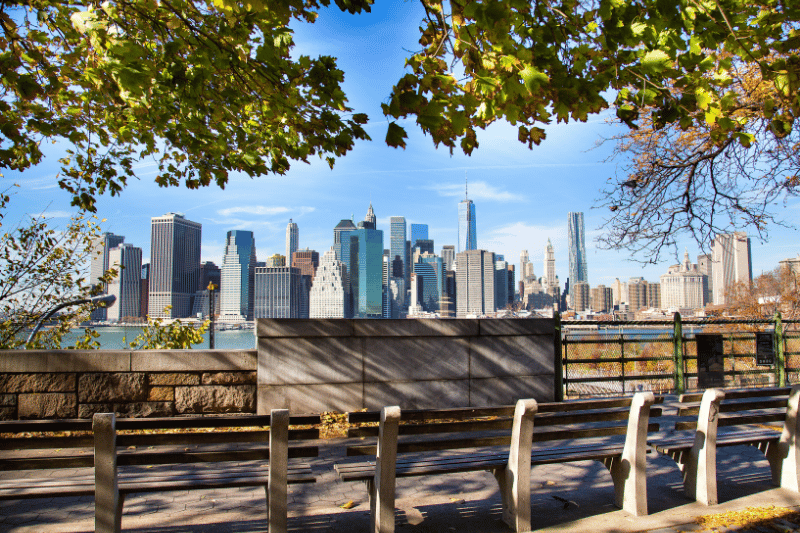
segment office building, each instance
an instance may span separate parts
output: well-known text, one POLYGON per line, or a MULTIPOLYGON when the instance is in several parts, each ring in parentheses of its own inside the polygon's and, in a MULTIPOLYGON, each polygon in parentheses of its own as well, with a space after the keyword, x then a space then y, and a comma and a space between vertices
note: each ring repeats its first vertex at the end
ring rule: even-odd
POLYGON ((648 307, 649 303, 648 293, 649 285, 642 277, 631 277, 626 285, 628 298, 627 301, 629 310, 635 312, 648 307))
POLYGON ((292 266, 286 264, 286 257, 280 254, 276 253, 269 257, 266 262, 266 267, 277 267, 292 266))
POLYGON ((418 262, 413 264, 413 272, 422 279, 422 291, 420 303, 423 311, 431 313, 439 313, 444 280, 444 272, 442 259, 434 254, 426 252, 420 255, 418 262))
POLYGON ((713 258, 712 254, 702 254, 697 257, 698 270, 705 275, 707 279, 707 283, 704 289, 704 301, 708 304, 714 302, 713 291, 713 258))
POLYGON ((399 278, 403 278, 405 286, 408 286, 408 276, 410 273, 410 264, 408 250, 406 246, 407 236, 406 232, 407 230, 406 219, 402 216, 394 216, 390 218, 390 256, 392 272, 390 277, 399 278))
POLYGON ((377 219, 372 205, 370 201, 369 208, 364 220, 365 226, 368 229, 376 229, 377 225, 377 219))
MULTIPOLYGON (((109 251, 124 242, 124 236, 116 235, 112 233, 105 232, 95 239, 92 246, 92 252, 90 266, 90 280, 91 284, 95 285, 99 284, 103 285, 103 294, 108 293, 108 288, 101 279, 110 267, 109 258, 109 251)), ((92 310, 91 315, 91 320, 96 321, 102 321, 107 319, 107 309, 98 307, 92 310)))
POLYGON ((149 281, 150 263, 146 263, 142 265, 140 280, 140 308, 139 317, 143 318, 147 317, 148 313, 149 289, 149 281))
POLYGON ((703 300, 704 294, 705 275, 699 270, 698 265, 691 263, 686 251, 683 263, 669 267, 668 272, 660 277, 661 308, 676 311, 682 309, 696 309, 704 307, 706 302, 703 300))
POLYGON ((212 283, 217 287, 216 291, 220 291, 221 281, 221 269, 213 261, 206 261, 201 264, 200 269, 200 282, 199 286, 201 290, 207 290, 209 284, 212 283))
POLYGON ((788 269, 796 275, 800 275, 800 254, 795 258, 789 258, 779 261, 779 267, 788 269))
POLYGON ((347 236, 348 232, 355 230, 356 226, 351 219, 342 219, 334 229, 334 250, 336 254, 336 259, 343 262, 344 265, 347 269, 349 262, 342 255, 341 245, 345 242, 349 245, 349 239, 347 236))
POLYGON ((455 264, 455 249, 454 245, 443 245, 441 252, 441 257, 446 271, 453 271, 455 264))
MULTIPOLYGON (((253 314, 254 296, 253 292, 256 263, 256 252, 253 231, 232 230, 227 232, 226 247, 221 272, 219 311, 221 321, 236 322, 252 320, 253 314)), ((205 290, 206 286, 200 289, 205 290)))
POLYGON ((299 229, 297 223, 296 225, 291 218, 286 228, 285 249, 285 255, 286 261, 290 266, 294 252, 298 251, 299 243, 299 229))
POLYGON ((526 271, 527 271, 527 266, 530 262, 529 255, 527 250, 523 250, 520 254, 520 270, 522 279, 524 280, 526 271))
POLYGON ((494 313, 496 309, 495 304, 495 277, 494 254, 484 250, 469 250, 457 254, 456 259, 456 316, 461 319, 470 316, 482 316, 494 313))
POLYGON ((113 268, 118 269, 119 275, 109 283, 107 293, 116 296, 115 302, 107 308, 107 321, 121 321, 139 316, 140 312, 141 284, 142 249, 128 244, 122 243, 108 252, 109 265, 113 268))
POLYGON ((300 269, 302 275, 309 276, 312 282, 320 263, 319 254, 317 251, 306 248, 305 250, 298 250, 293 254, 291 266, 300 269))
POLYGON ((543 286, 551 288, 559 286, 559 280, 556 274, 556 270, 554 248, 549 238, 548 239, 545 249, 544 256, 543 286))
POLYGON ((732 234, 719 235, 715 238, 712 248, 713 261, 712 268, 712 289, 715 305, 726 305, 727 301, 726 294, 728 288, 735 284, 743 282, 750 283, 752 279, 751 243, 745 232, 736 232, 732 234))
POLYGON ((279 267, 256 267, 255 271, 254 296, 254 312, 255 318, 300 318, 301 300, 301 277, 299 269, 285 266, 279 267))
MULTIPOLYGON (((383 311, 383 231, 366 227, 361 227, 350 233, 350 247, 349 251, 350 265, 349 271, 353 318, 382 318, 383 311)), ((364 221, 363 226, 371 225, 370 221, 364 221)))
POLYGON ((336 257, 335 247, 333 247, 324 254, 321 262, 316 270, 309 295, 309 318, 345 318, 345 298, 344 283, 346 272, 344 265, 336 257))
POLYGON ((569 278, 570 286, 573 287, 580 282, 588 282, 585 242, 585 238, 584 217, 582 212, 570 212, 568 215, 568 239, 569 261, 569 278))
POLYGON ((476 213, 474 203, 468 197, 468 191, 465 180, 465 199, 458 204, 458 252, 473 250, 477 249, 476 213))
POLYGON ((410 224, 410 240, 412 248, 415 246, 418 240, 426 240, 429 238, 428 233, 428 224, 410 224))
POLYGON ((578 313, 583 313, 590 310, 590 290, 588 282, 580 281, 571 286, 570 293, 573 310, 578 313))
POLYGON ((602 284, 590 289, 590 309, 596 313, 609 313, 613 311, 613 295, 611 287, 607 287, 602 284))
POLYGON ((202 224, 186 219, 184 215, 177 213, 169 213, 163 216, 151 218, 151 235, 149 313, 150 317, 175 318, 188 317, 192 309, 192 300, 199 287, 200 273, 201 240, 202 224))
POLYGON ((411 259, 413 265, 418 259, 419 255, 424 253, 435 254, 434 247, 434 241, 430 239, 418 239, 415 243, 412 248, 412 257, 411 259))
POLYGON ((508 262, 501 260, 495 260, 495 304, 497 309, 504 309, 509 303, 509 276, 510 272, 508 268, 508 262))

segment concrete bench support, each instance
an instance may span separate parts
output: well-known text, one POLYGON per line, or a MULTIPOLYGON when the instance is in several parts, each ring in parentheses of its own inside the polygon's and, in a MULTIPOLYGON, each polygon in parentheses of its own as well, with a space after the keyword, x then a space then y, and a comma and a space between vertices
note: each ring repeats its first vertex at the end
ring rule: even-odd
POLYGON ((515 409, 508 463, 506 468, 497 470, 493 472, 499 484, 503 507, 503 519, 515 532, 526 532, 531 530, 531 520, 530 489, 532 437, 534 423, 534 417, 537 411, 537 403, 534 399, 518 400, 515 409))
POLYGON ((643 516, 648 515, 646 476, 647 433, 650 415, 650 407, 654 404, 655 398, 652 392, 636 393, 631 404, 625 443, 621 456, 605 459, 604 463, 611 473, 615 491, 615 505, 635 516, 643 516))
POLYGON ((124 497, 119 492, 117 467, 115 415, 111 413, 98 413, 93 416, 93 430, 95 446, 95 533, 119 533, 121 529, 121 519, 124 497))
POLYGON ((720 403, 724 398, 724 391, 717 389, 707 389, 703 395, 698 416, 698 423, 693 446, 683 461, 678 462, 683 471, 684 481, 684 489, 687 496, 705 505, 714 505, 718 504, 716 466, 716 442, 720 403))
POLYGON ((770 464, 773 483, 781 487, 800 492, 800 464, 797 459, 800 455, 800 444, 798 440, 798 433, 800 421, 798 414, 798 409, 800 402, 800 385, 794 385, 789 396, 785 422, 780 439, 777 443, 768 443, 764 452, 770 464))
POLYGON ((267 503, 269 533, 286 533, 288 528, 288 507, 287 503, 288 479, 288 443, 289 411, 285 409, 271 410, 270 419, 269 448, 270 452, 269 469, 269 483, 265 488, 267 503))
POLYGON ((375 476, 373 481, 366 483, 369 494, 372 523, 371 532, 376 533, 394 533, 395 519, 394 513, 397 448, 401 410, 399 406, 391 406, 382 408, 375 466, 375 476))

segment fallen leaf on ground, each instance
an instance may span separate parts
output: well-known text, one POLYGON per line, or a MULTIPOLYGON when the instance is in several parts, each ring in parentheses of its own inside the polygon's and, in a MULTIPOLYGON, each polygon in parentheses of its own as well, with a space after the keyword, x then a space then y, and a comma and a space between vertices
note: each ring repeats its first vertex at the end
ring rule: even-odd
POLYGON ((344 504, 340 505, 340 508, 346 509, 350 509, 354 507, 355 505, 354 501, 352 499, 344 504))

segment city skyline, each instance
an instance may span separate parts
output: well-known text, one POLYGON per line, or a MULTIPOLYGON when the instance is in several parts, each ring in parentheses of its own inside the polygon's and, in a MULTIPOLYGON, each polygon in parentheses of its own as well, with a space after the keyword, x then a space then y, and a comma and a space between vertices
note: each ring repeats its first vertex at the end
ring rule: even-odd
MULTIPOLYGON (((528 250, 537 275, 541 275, 544 250, 549 238, 555 250, 556 272, 563 287, 568 275, 567 212, 584 212, 589 285, 611 285, 615 278, 643 277, 654 282, 672 265, 681 263, 685 246, 694 260, 702 251, 686 236, 678 236, 678 247, 656 264, 644 267, 628 260, 628 252, 598 250, 594 241, 607 214, 600 191, 622 161, 607 161, 614 143, 595 144, 620 132, 619 127, 606 123, 613 110, 589 117, 587 122, 542 125, 548 137, 531 151, 517 141, 518 128, 500 120, 477 134, 479 146, 470 157, 435 146, 410 120, 402 122, 408 133, 406 150, 387 148, 384 142, 387 122, 379 107, 402 74, 406 50, 417 49, 418 23, 424 16, 421 5, 412 3, 373 4, 372 13, 355 16, 339 12, 338 8, 324 9, 315 25, 293 24, 298 36, 295 54, 334 55, 347 75, 343 86, 354 109, 368 113, 371 121, 364 127, 374 141, 358 141, 353 152, 338 160, 331 171, 326 161, 309 157, 310 165, 296 164, 283 176, 252 178, 232 173, 224 190, 211 186, 188 191, 185 187, 160 187, 152 181, 157 163, 148 159, 136 164, 141 179, 130 179, 119 197, 99 196, 97 206, 103 231, 125 236, 125 241, 143 249, 143 262, 150 261, 149 233, 151 217, 178 211, 203 225, 202 259, 221 265, 228 230, 254 231, 260 261, 276 253, 284 255, 287 222, 291 219, 299 225, 299 248, 312 248, 322 254, 332 246, 332 228, 355 213, 355 221, 361 220, 371 200, 386 242, 390 234, 389 216, 404 216, 408 224, 427 224, 438 254, 443 245, 458 245, 458 202, 464 198, 464 175, 469 174, 469 196, 477 205, 477 248, 498 253, 514 264, 521 250, 528 250), (364 36, 379 29, 385 38, 367 41, 364 36)), ((57 187, 58 158, 65 155, 61 146, 42 143, 46 161, 23 172, 4 170, 7 186, 17 182, 4 220, 10 228, 26 214, 46 213, 53 226, 63 228, 75 210, 70 205, 71 195, 57 187)), ((798 231, 772 226, 766 244, 750 229, 754 276, 778 266, 779 261, 798 255, 798 231)), ((797 219, 800 199, 791 198, 776 210, 787 220, 797 219)))

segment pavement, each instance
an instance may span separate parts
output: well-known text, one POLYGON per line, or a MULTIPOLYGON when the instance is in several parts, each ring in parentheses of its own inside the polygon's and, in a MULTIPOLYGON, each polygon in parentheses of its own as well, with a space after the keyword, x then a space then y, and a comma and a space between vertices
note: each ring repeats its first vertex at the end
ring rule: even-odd
MULTIPOLYGON (((533 467, 531 501, 534 530, 559 533, 630 532, 673 533, 703 530, 694 520, 698 517, 753 507, 774 506, 800 509, 800 494, 772 486, 768 462, 755 447, 729 447, 718 450, 718 484, 720 505, 708 507, 689 501, 683 494, 681 473, 672 459, 652 453, 648 457, 648 517, 634 517, 613 506, 614 490, 610 475, 602 464, 590 461, 533 467)), ((468 473, 397 479, 396 532, 401 533, 446 533, 450 532, 507 533, 511 530, 501 521, 501 504, 496 482, 490 473, 472 472, 468 473)), ((264 490, 250 488, 159 493, 129 496, 125 503, 122 525, 125 532, 179 533, 263 532, 267 530, 264 490)), ((321 440, 320 456, 308 461, 319 478, 316 484, 289 486, 289 530, 298 532, 357 533, 369 531, 369 504, 365 485, 361 483, 341 483, 331 467, 334 463, 343 460, 348 439, 321 440)), ((29 533, 80 533, 93 531, 93 497, 0 501, 0 532, 29 533)), ((755 532, 776 531, 756 524, 721 531, 755 532)), ((800 531, 800 525, 783 521, 777 531, 800 531)), ((662 418, 662 427, 668 430, 668 418, 662 418)), ((70 472, 59 471, 53 475, 66 475, 70 472)))

